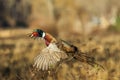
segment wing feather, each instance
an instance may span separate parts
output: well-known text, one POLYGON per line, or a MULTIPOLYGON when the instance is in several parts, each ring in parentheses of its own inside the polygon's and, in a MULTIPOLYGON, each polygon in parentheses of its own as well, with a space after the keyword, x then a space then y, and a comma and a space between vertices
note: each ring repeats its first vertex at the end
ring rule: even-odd
POLYGON ((46 62, 45 56, 43 56, 43 59, 42 70, 45 70, 45 66, 46 66, 45 62, 46 62))
POLYGON ((50 44, 47 48, 43 49, 38 56, 35 57, 34 62, 34 67, 35 67, 40 70, 48 70, 50 68, 54 67, 57 63, 58 62, 62 59, 62 56, 60 56, 64 54, 65 56, 65 53, 58 48, 55 44, 50 44))
POLYGON ((43 60, 43 58, 42 54, 40 58, 39 56, 38 59, 36 57, 36 61, 35 61, 37 66, 35 67, 39 68, 37 69, 42 68, 43 60))

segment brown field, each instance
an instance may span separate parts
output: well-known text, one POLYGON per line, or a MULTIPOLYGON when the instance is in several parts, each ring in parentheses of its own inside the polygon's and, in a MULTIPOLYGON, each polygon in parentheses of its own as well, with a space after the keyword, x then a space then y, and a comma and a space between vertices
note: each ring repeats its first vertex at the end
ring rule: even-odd
MULTIPOLYGON (((88 55, 93 56, 97 59, 95 60, 104 67, 104 70, 98 70, 95 68, 90 66, 90 65, 80 62, 74 61, 70 61, 62 64, 57 72, 56 76, 57 76, 56 80, 120 80, 120 34, 118 33, 113 33, 105 32, 107 33, 97 35, 83 36, 78 36, 70 37, 67 39, 66 40, 73 43, 75 45, 83 52, 88 52, 88 55)), ((45 46, 42 40, 36 40, 30 39, 27 35, 27 33, 24 34, 26 35, 19 35, 19 32, 22 33, 26 31, 26 30, 15 30, 10 34, 12 35, 7 35, 7 34, 9 31, 1 31, 0 36, 0 80, 42 80, 42 76, 43 72, 41 72, 33 71, 32 66, 33 62, 33 58, 38 54, 39 54, 40 50, 45 47, 45 46), (6 37, 4 36, 5 34, 6 36, 6 37)), ((48 75, 50 76, 44 76, 49 80, 53 80, 52 75, 48 75)), ((29 32, 29 30, 27 30, 28 34, 29 32)))
POLYGON ((120 1, 118 0, 0 0, 0 80, 44 80, 46 77, 46 80, 120 80, 120 1), (35 40, 28 37, 28 33, 32 31, 31 29, 35 29, 36 28, 41 28, 55 36, 56 38, 65 40, 75 45, 83 52, 88 53, 89 56, 95 57, 97 63, 103 66, 105 70, 101 69, 99 71, 97 67, 92 67, 92 66, 85 63, 79 62, 74 60, 66 62, 60 65, 56 74, 51 73, 47 74, 46 72, 38 71, 37 71, 32 67, 34 59, 35 56, 39 54, 42 49, 46 47, 43 40, 35 40), (17 29, 19 28, 26 28, 24 29, 17 29))

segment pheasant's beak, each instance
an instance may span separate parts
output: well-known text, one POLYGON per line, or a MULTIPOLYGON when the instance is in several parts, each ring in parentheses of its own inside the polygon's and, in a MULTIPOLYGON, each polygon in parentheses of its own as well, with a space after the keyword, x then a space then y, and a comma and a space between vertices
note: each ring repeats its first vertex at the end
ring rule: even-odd
POLYGON ((31 38, 35 36, 33 35, 32 33, 30 36, 31 38))

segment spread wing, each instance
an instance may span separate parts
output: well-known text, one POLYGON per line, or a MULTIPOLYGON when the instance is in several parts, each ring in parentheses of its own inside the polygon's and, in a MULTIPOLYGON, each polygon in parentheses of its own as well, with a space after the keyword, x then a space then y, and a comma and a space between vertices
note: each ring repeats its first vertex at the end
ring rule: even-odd
POLYGON ((58 62, 62 59, 68 58, 67 57, 66 53, 65 53, 58 48, 57 47, 56 45, 52 43, 53 44, 50 44, 47 48, 43 49, 37 57, 35 57, 34 61, 35 59, 35 61, 33 66, 40 70, 47 70, 54 67, 57 63, 58 62))

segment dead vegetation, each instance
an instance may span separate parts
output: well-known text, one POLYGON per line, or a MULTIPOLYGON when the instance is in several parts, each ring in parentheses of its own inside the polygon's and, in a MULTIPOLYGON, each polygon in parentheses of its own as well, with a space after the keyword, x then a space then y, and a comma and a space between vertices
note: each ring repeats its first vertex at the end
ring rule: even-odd
POLYGON ((40 80, 44 79, 53 80, 53 77, 58 80, 120 80, 120 33, 114 32, 114 30, 119 31, 120 31, 120 2, 117 0, 35 0, 0 0, 0 56, 0 80, 40 80), (62 64, 61 65, 58 70, 56 74, 48 72, 38 71, 34 70, 32 66, 34 57, 40 53, 38 52, 46 46, 42 43, 42 39, 41 41, 37 40, 32 40, 26 35, 32 30, 30 29, 12 29, 14 28, 18 28, 19 27, 20 27, 40 28, 50 33, 58 38, 65 40, 72 43, 78 47, 81 51, 86 53, 91 56, 95 57, 96 61, 100 64, 106 69, 104 70, 105 71, 101 70, 98 71, 95 67, 91 67, 90 65, 83 63, 75 61, 69 61, 62 64), (112 32, 108 31, 109 28, 112 32), (8 28, 7 30, 3 29, 8 28), (9 28, 12 28, 11 31, 9 28))

